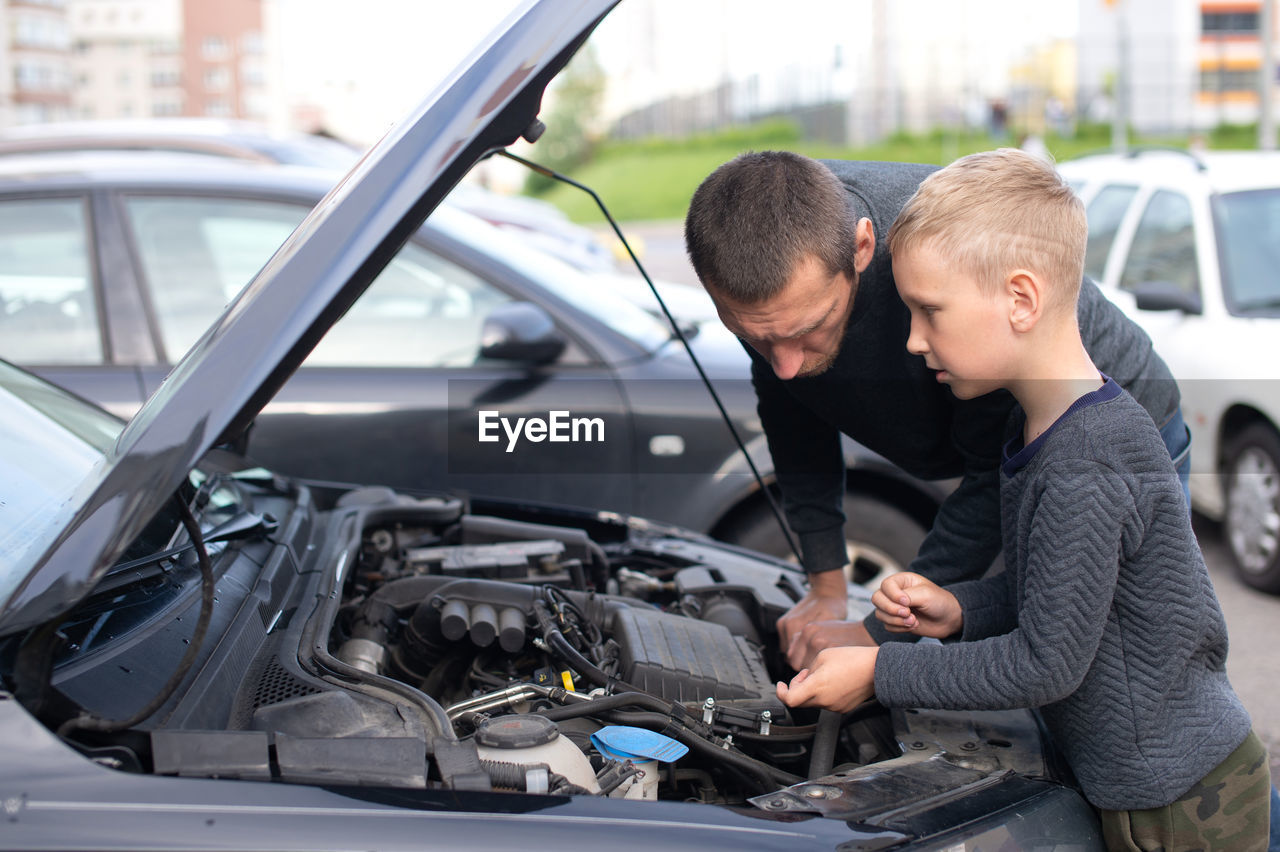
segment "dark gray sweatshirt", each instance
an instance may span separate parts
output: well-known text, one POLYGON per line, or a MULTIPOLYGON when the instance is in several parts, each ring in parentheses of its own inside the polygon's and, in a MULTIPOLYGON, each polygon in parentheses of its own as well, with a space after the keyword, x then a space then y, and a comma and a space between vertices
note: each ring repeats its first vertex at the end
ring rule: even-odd
MULTIPOLYGON (((1190 522, 1179 480, 1157 429, 1142 407, 1110 380, 1100 390, 1081 398, 1050 430, 1022 449, 1016 437, 1005 450, 1000 495, 1006 570, 997 576, 950 586, 964 610, 963 640, 944 643, 889 643, 880 648, 875 675, 876 695, 889 706, 971 709, 1039 708, 1055 743, 1064 754, 1089 800, 1097 807, 1118 810, 1157 808, 1179 797, 1230 754, 1248 734, 1251 722, 1225 676, 1228 633, 1190 522)), ((1021 431, 1020 410, 1013 419, 1015 434, 1021 431)))

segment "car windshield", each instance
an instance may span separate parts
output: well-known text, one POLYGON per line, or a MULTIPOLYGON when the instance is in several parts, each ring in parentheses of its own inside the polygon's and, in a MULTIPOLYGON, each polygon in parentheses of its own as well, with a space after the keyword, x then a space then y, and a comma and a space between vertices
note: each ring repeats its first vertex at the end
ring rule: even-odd
POLYGON ((0 431, 5 437, 0 454, 0 601, 7 599, 28 573, 58 531, 80 505, 76 497, 81 485, 107 466, 106 451, 113 445, 122 427, 122 422, 101 410, 6 363, 0 361, 0 431))
POLYGON ((1216 209, 1221 237, 1224 295, 1233 313, 1242 314, 1259 311, 1272 312, 1280 308, 1280 277, 1276 274, 1280 266, 1280 187, 1220 195, 1216 209))

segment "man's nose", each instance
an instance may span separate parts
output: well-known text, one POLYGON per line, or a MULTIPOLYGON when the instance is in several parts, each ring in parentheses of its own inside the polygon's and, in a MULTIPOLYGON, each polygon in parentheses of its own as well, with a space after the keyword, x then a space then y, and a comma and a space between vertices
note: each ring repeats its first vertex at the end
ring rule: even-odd
POLYGON ((779 379, 785 380, 793 378, 801 371, 804 361, 804 351, 802 346, 773 345, 770 350, 768 357, 772 367, 779 379))

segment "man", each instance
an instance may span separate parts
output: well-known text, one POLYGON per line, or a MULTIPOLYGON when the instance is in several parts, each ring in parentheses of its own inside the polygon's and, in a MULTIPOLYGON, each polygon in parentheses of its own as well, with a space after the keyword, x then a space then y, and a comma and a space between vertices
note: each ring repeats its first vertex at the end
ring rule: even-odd
MULTIPOLYGON (((713 171, 694 194, 686 221, 686 244, 694 268, 726 326, 742 340, 752 360, 753 382, 789 525, 798 537, 810 590, 777 624, 789 664, 800 670, 825 646, 880 643, 892 638, 873 617, 860 624, 847 622, 842 500, 845 473, 840 445, 841 431, 921 479, 961 477, 960 486, 945 500, 910 569, 941 585, 982 575, 1000 551, 998 492, 999 442, 1013 399, 1003 391, 970 400, 957 400, 925 363, 905 350, 911 316, 896 291, 884 236, 909 196, 935 167, 877 162, 819 162, 786 151, 745 154, 713 171)), ((1122 385, 1147 409, 1179 462, 1189 445, 1175 382, 1145 334, 1086 280, 1080 293, 1079 321, 1086 348, 1101 370, 1122 385)))

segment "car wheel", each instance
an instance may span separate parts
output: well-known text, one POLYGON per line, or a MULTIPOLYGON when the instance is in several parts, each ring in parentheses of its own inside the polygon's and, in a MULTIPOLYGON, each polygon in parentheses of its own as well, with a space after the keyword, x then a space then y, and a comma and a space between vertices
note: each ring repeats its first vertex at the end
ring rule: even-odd
MULTIPOLYGON (((876 587, 884 576, 904 569, 916 555, 926 531, 919 523, 896 507, 864 495, 846 494, 844 500, 846 545, 850 566, 846 572, 854 582, 876 587)), ((736 544, 795 562, 795 558, 768 505, 760 504, 750 511, 726 533, 725 539, 736 544)))
POLYGON ((1256 423, 1241 431, 1228 445, 1225 463, 1226 485, 1225 535, 1240 578, 1251 587, 1271 593, 1280 593, 1280 436, 1266 424, 1256 423))

